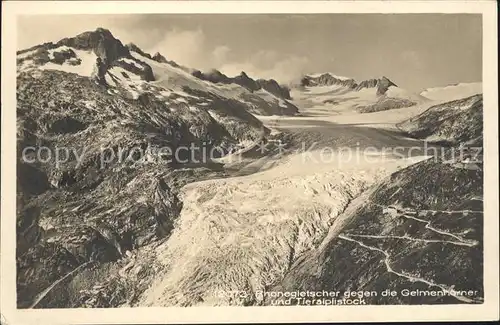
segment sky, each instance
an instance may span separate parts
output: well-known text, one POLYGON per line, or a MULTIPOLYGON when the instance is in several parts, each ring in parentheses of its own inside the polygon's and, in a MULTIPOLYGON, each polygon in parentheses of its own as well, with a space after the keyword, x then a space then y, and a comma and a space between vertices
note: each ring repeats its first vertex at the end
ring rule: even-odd
POLYGON ((273 78, 283 83, 299 80, 306 73, 328 72, 353 78, 358 81, 386 76, 400 87, 415 91, 462 82, 476 82, 482 80, 482 21, 480 15, 466 14, 258 14, 251 15, 231 14, 166 14, 128 15, 43 15, 19 17, 17 33, 18 50, 49 41, 55 41, 100 27, 106 28, 125 44, 131 41, 150 54, 159 52, 169 59, 188 67, 205 71, 214 68, 232 76, 244 71, 252 77, 273 78))

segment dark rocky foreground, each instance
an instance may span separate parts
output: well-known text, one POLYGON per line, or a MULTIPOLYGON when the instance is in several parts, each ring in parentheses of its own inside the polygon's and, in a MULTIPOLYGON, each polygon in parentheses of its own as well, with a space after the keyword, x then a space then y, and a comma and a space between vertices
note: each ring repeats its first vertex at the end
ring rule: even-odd
MULTIPOLYGON (((208 94, 196 92, 196 96, 189 97, 190 105, 200 108, 195 112, 187 105, 176 102, 177 96, 173 94, 171 100, 156 100, 154 96, 145 94, 134 100, 108 93, 106 87, 78 75, 55 71, 37 71, 18 75, 18 121, 18 164, 17 265, 18 307, 49 307, 80 306, 86 300, 78 292, 67 292, 61 284, 50 293, 53 299, 47 297, 37 302, 36 296, 82 265, 98 270, 103 280, 116 274, 99 271, 126 256, 126 252, 142 247, 169 235, 176 217, 182 206, 176 195, 176 190, 188 182, 225 175, 219 165, 210 161, 181 163, 173 159, 164 159, 153 154, 155 148, 166 147, 174 149, 180 146, 193 144, 209 148, 217 146, 226 152, 236 149, 243 140, 257 140, 268 132, 261 123, 234 102, 214 96, 210 97, 213 106, 201 107, 198 103, 206 101, 208 94), (64 162, 56 163, 54 154, 58 149, 64 162), (207 111, 216 111, 220 121, 215 121, 207 111), (24 148, 31 149, 24 155, 24 148)), ((82 282, 95 283, 94 275, 89 274, 82 282)), ((124 303, 118 299, 107 304, 124 303)))

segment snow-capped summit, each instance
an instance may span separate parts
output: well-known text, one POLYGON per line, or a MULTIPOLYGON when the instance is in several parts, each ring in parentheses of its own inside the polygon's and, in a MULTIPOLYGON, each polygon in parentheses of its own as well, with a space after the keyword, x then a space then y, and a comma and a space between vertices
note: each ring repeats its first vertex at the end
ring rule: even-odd
POLYGON ((17 51, 17 67, 18 73, 33 71, 56 70, 91 78, 97 83, 106 87, 109 93, 122 95, 134 99, 147 92, 153 92, 157 98, 168 98, 173 92, 183 95, 186 87, 193 90, 203 92, 215 96, 238 101, 247 111, 261 115, 287 115, 296 113, 298 109, 289 101, 290 97, 289 92, 272 79, 259 82, 251 78, 244 72, 234 78, 230 78, 215 70, 205 74, 193 69, 181 66, 158 52, 153 55, 148 54, 132 42, 125 45, 108 30, 103 28, 97 28, 96 30, 85 32, 73 37, 65 38, 55 43, 45 43, 25 50, 17 51))
POLYGON ((309 74, 303 77, 301 81, 301 85, 309 87, 314 86, 322 86, 339 85, 347 87, 353 87, 356 83, 354 79, 346 77, 333 74, 329 72, 319 73, 309 74))

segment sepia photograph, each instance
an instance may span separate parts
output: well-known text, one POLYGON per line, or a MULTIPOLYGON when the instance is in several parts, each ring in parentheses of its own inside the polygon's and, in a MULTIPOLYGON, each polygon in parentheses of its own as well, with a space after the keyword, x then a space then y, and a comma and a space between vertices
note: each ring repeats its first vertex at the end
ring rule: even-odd
MULTIPOLYGON (((2 194, 2 302, 27 319, 47 310, 71 314, 74 323, 85 321, 76 312, 88 315, 98 309, 136 321, 150 309, 169 314, 174 307, 187 311, 183 315, 211 313, 209 307, 226 307, 217 313, 239 308, 253 321, 281 319, 250 315, 278 310, 283 320, 320 311, 331 321, 341 309, 359 320, 371 317, 361 311, 372 306, 418 310, 490 310, 481 317, 498 318, 498 139, 498 115, 495 18, 485 21, 485 11, 495 11, 494 2, 482 1, 461 11, 443 4, 443 11, 403 10, 389 12, 381 3, 379 11, 356 12, 354 3, 342 10, 343 3, 322 3, 326 12, 264 12, 252 12, 258 3, 228 14, 185 3, 177 13, 169 3, 159 12, 138 9, 149 2, 129 2, 122 13, 94 1, 87 10, 64 4, 62 13, 48 3, 43 12, 11 10, 9 49, 2 44, 2 68, 8 65, 9 79, 2 73, 2 93, 9 94, 9 105, 2 94, 2 130, 9 123, 9 131, 2 136, 2 194)), ((228 314, 213 320, 244 321, 228 314)), ((3 311, 1 324, 14 324, 3 311)))

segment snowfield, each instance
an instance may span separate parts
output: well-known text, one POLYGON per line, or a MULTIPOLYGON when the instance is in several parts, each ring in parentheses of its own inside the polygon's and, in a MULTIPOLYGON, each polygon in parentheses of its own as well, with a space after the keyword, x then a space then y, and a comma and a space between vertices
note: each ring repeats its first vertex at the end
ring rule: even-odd
POLYGON ((53 56, 52 52, 59 52, 66 49, 70 49, 74 51, 76 55, 81 61, 79 65, 71 65, 65 62, 61 65, 49 62, 44 65, 40 66, 39 69, 44 70, 56 70, 65 72, 70 73, 74 73, 83 76, 89 77, 92 75, 97 57, 93 52, 89 51, 79 50, 64 46, 49 51, 53 56))
POLYGON ((419 94, 430 99, 443 102, 448 101, 469 97, 478 94, 482 93, 482 82, 478 82, 474 83, 459 83, 459 84, 441 87, 428 88, 419 94))

